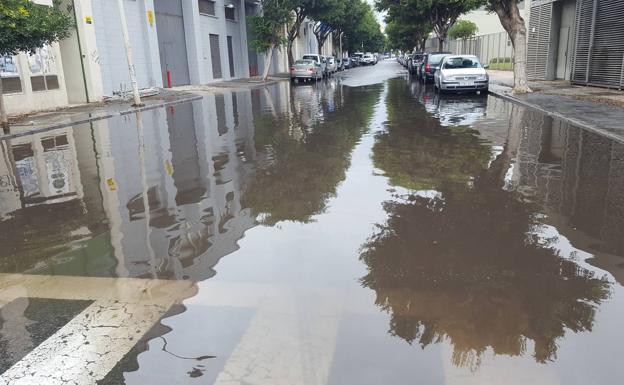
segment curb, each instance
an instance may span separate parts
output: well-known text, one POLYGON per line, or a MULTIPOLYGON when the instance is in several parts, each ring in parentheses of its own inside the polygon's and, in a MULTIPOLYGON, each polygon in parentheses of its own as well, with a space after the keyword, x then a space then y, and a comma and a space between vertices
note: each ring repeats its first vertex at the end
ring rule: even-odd
POLYGON ((57 123, 14 134, 0 135, 0 141, 21 137, 43 132, 50 131, 56 129, 88 123, 100 120, 108 119, 114 117, 123 116, 138 112, 150 110, 167 106, 179 104, 201 99, 204 97, 200 95, 195 95, 172 101, 165 101, 131 109, 117 111, 112 113, 104 113, 100 115, 91 116, 61 123, 57 123))
POLYGON ((607 131, 605 129, 594 126, 586 122, 569 117, 560 113, 545 109, 536 104, 525 101, 515 97, 512 95, 501 90, 493 90, 490 87, 489 94, 494 96, 531 109, 536 110, 548 116, 553 117, 571 124, 580 128, 603 136, 620 143, 624 144, 624 137, 607 131))

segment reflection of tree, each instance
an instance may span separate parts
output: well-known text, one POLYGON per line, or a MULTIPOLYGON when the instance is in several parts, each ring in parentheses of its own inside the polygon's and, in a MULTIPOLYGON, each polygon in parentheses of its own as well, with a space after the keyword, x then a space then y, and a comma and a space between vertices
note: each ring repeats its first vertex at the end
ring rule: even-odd
POLYGON ((245 190, 243 201, 244 207, 250 207, 257 213, 263 213, 262 220, 264 224, 274 224, 282 220, 309 221, 312 216, 323 212, 328 198, 335 195, 337 185, 344 179, 346 170, 349 166, 351 152, 361 136, 366 130, 380 92, 380 87, 345 88, 336 90, 343 95, 336 95, 333 99, 337 104, 329 103, 326 98, 321 101, 323 112, 322 119, 305 123, 312 117, 320 114, 308 113, 305 109, 319 108, 317 98, 307 98, 313 102, 304 103, 300 100, 292 104, 293 108, 292 115, 275 118, 270 115, 259 116, 254 122, 256 127, 255 143, 258 155, 258 169, 254 180, 245 190))
POLYGON ((464 184, 469 181, 472 175, 486 167, 491 155, 489 147, 483 145, 475 131, 466 126, 450 127, 442 127, 437 119, 428 114, 423 106, 411 99, 407 89, 403 84, 395 81, 389 83, 387 104, 389 119, 387 130, 378 134, 373 153, 374 165, 385 172, 392 184, 414 189, 440 189, 443 184, 454 183, 464 184))
POLYGON ((377 292, 376 304, 391 314, 390 333, 411 342, 417 341, 424 346, 447 339, 454 345, 454 364, 475 367, 488 346, 497 354, 519 355, 527 352, 530 340, 534 343, 533 354, 538 363, 556 358, 557 339, 563 336, 566 328, 576 332, 591 330, 596 306, 608 296, 608 283, 560 256, 557 251, 534 236, 538 228, 533 207, 520 200, 514 192, 503 189, 503 177, 509 166, 510 151, 507 147, 488 167, 489 149, 467 131, 447 131, 434 135, 428 134, 434 129, 409 127, 401 130, 399 122, 390 120, 388 132, 380 136, 374 149, 376 164, 390 176, 391 182, 410 188, 420 187, 437 188, 441 194, 434 198, 423 198, 414 194, 384 204, 389 217, 363 248, 361 259, 368 267, 368 274, 362 278, 361 283, 377 292), (397 151, 407 158, 403 161, 385 162, 397 151), (402 142, 398 139, 403 135, 410 138, 402 142), (432 174, 421 169, 437 170, 432 174), (411 154, 419 150, 426 154, 411 154))

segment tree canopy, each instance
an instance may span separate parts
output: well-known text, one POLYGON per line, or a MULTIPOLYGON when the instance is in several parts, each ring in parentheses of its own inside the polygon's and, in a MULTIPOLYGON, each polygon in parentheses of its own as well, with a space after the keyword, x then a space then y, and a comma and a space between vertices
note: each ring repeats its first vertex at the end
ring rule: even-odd
MULTIPOLYGON (((28 0, 0 0, 0 56, 14 55, 21 51, 32 52, 44 46, 68 37, 70 28, 73 24, 73 18, 68 12, 64 12, 60 9, 58 0, 54 0, 53 6, 40 5, 28 0)), ((0 81, 0 123, 5 131, 8 130, 8 120, 4 104, 2 85, 0 81)))
POLYGON ((477 25, 473 22, 466 20, 458 20, 449 30, 448 36, 453 39, 466 39, 472 37, 477 33, 478 29, 477 25))

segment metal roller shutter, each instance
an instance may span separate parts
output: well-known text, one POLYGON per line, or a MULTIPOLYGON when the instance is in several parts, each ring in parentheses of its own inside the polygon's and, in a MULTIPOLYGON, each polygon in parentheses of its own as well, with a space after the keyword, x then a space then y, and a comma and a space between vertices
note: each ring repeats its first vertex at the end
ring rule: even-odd
POLYGON ((527 74, 529 79, 536 80, 545 80, 547 76, 547 67, 549 56, 550 38, 550 34, 553 4, 548 2, 547 4, 536 5, 531 8, 531 13, 529 21, 529 36, 527 50, 527 74))
POLYGON ((574 70, 572 79, 573 83, 603 86, 622 89, 624 85, 624 18, 624 0, 577 0, 577 25, 575 41, 576 47, 574 59, 574 70))

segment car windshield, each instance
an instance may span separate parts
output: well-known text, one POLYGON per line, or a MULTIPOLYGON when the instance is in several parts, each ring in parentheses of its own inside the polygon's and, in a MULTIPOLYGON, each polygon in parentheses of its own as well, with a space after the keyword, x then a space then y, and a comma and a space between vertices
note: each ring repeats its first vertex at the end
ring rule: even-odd
POLYGON ((422 54, 414 54, 413 56, 413 60, 422 60, 423 56, 422 54))
POLYGON ((437 54, 435 55, 430 55, 428 58, 428 63, 431 64, 439 64, 442 59, 446 56, 449 56, 445 54, 437 54))
POLYGON ((303 59, 312 60, 316 62, 318 62, 318 56, 310 55, 305 55, 304 54, 303 59))
POLYGON ((310 65, 314 64, 314 61, 312 60, 297 60, 296 62, 295 60, 295 65, 310 65))
POLYGON ((443 66, 444 69, 453 69, 474 68, 482 68, 477 58, 471 57, 455 57, 451 58, 447 58, 443 66))

